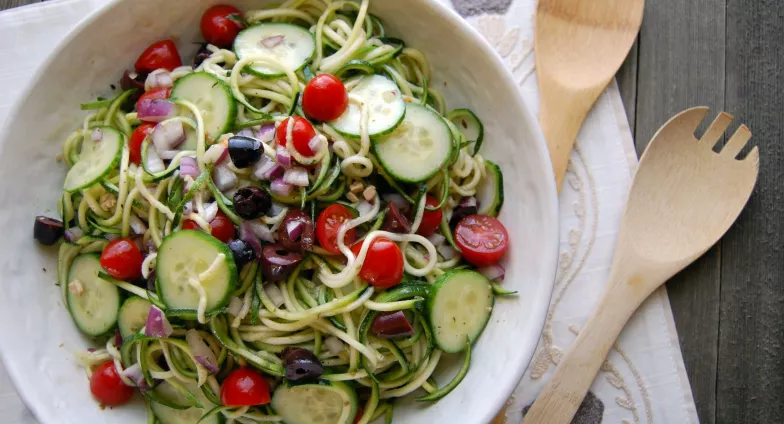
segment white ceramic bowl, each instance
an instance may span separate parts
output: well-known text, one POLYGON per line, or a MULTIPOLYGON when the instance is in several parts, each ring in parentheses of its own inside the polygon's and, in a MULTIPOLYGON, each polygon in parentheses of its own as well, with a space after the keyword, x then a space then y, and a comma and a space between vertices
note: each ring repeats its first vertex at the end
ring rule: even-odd
MULTIPOLYGON (((0 292, 0 353, 20 394, 42 424, 89 423, 141 423, 145 412, 140 405, 101 411, 90 395, 87 380, 71 354, 90 345, 78 332, 62 304, 56 282, 56 250, 40 248, 32 237, 33 218, 38 214, 55 215, 66 167, 54 161, 67 134, 84 119, 78 104, 108 92, 109 88, 149 43, 165 37, 175 37, 184 57, 190 59, 200 38, 198 21, 203 11, 217 0, 117 0, 85 19, 60 45, 39 70, 5 127, 0 153, 0 226, 3 232, 0 260, 1 287, 0 292)), ((382 18, 389 32, 422 50, 431 62, 437 87, 444 89, 449 108, 470 107, 483 119, 486 128, 483 155, 499 163, 504 173, 506 201, 500 218, 509 230, 511 245, 505 261, 507 272, 505 286, 520 291, 520 297, 498 300, 490 322, 475 347, 470 372, 456 390, 442 400, 429 406, 408 403, 395 409, 395 423, 488 423, 507 399, 522 376, 538 342, 550 298, 557 262, 558 224, 556 193, 544 140, 533 116, 523 103, 513 79, 489 45, 458 16, 433 0, 372 0, 371 11, 382 18)), ((261 7, 267 0, 230 0, 244 11, 261 7)), ((454 363, 439 368, 436 378, 443 385, 454 371, 454 363)))

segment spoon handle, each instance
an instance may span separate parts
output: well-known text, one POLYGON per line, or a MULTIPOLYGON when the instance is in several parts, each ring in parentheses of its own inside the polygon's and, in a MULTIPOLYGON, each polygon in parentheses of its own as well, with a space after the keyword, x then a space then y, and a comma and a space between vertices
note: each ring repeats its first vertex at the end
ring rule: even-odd
POLYGON ((637 290, 625 281, 614 285, 612 279, 597 307, 587 322, 580 330, 579 334, 564 357, 560 361, 553 375, 523 419, 522 424, 569 424, 574 416, 619 334, 639 304, 637 290))

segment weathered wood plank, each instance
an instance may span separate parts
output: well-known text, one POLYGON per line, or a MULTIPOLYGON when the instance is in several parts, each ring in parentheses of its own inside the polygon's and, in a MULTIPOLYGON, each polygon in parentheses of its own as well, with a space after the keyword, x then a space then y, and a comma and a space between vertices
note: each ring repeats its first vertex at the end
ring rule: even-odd
POLYGON ((3 10, 30 4, 35 3, 42 1, 43 0, 0 0, 0 10, 3 10))
MULTIPOLYGON (((724 44, 725 0, 660 0, 647 3, 639 45, 635 134, 638 152, 641 153, 656 130, 673 115, 686 108, 698 105, 708 105, 716 112, 724 108, 724 44)), ((667 285, 685 362, 701 423, 715 424, 717 350, 719 330, 720 274, 720 251, 718 246, 691 267, 671 280, 667 285)))
POLYGON ((760 148, 760 178, 754 195, 735 227, 727 234, 722 245, 721 329, 719 341, 717 396, 718 410, 717 421, 724 423, 784 423, 784 360, 782 354, 782 343, 784 337, 784 205, 783 201, 784 164, 784 122, 781 114, 784 109, 784 50, 784 3, 779 0, 727 0, 727 24, 726 101, 727 111, 736 115, 737 121, 747 124, 753 132, 752 143, 760 148))

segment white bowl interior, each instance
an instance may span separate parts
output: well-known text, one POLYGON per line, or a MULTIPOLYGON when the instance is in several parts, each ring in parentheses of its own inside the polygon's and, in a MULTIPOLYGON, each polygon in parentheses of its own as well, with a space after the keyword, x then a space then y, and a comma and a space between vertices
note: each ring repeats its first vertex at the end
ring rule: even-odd
MULTIPOLYGON (((192 42, 200 40, 198 21, 203 11, 217 0, 169 0, 164 3, 154 0, 119 0, 87 18, 61 45, 41 68, 5 128, 0 149, 0 196, 4 203, 0 216, 4 237, 0 252, 0 275, 4 276, 0 299, 0 351, 19 392, 42 423, 140 422, 144 413, 141 405, 101 410, 90 395, 88 384, 72 353, 91 344, 79 334, 64 307, 56 286, 56 249, 41 248, 32 238, 33 216, 40 214, 55 215, 66 167, 55 161, 65 136, 83 121, 85 113, 77 108, 80 103, 109 92, 109 85, 117 81, 125 68, 131 68, 137 54, 153 41, 173 36, 187 62, 197 48, 192 42)), ((523 104, 513 80, 487 44, 456 15, 433 1, 411 0, 373 0, 370 11, 381 17, 391 34, 422 50, 430 61, 435 83, 444 91, 449 108, 468 107, 475 111, 485 124, 484 156, 499 163, 504 173, 506 200, 501 218, 509 230, 511 245, 505 261, 507 272, 505 286, 519 291, 521 296, 498 300, 490 322, 476 345, 470 371, 458 388, 436 404, 426 405, 407 402, 395 409, 396 422, 417 423, 440 422, 471 423, 489 422, 516 386, 533 354, 545 319, 556 268, 558 235, 556 194, 545 145, 535 120, 523 104)), ((454 359, 439 367, 435 378, 444 385, 455 371, 454 359)), ((264 1, 237 0, 230 2, 245 10, 262 7, 264 1)))

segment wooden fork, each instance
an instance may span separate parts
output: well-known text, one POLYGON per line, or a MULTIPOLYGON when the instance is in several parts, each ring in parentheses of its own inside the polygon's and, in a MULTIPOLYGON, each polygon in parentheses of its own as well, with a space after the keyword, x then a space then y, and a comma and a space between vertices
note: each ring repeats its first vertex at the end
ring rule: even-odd
POLYGON ((736 159, 752 135, 745 125, 740 126, 719 153, 714 153, 713 148, 727 129, 734 117, 722 111, 698 141, 693 133, 708 113, 708 108, 700 107, 684 111, 667 122, 654 136, 642 157, 631 187, 628 203, 622 222, 608 283, 599 304, 558 366, 553 375, 523 420, 523 424, 565 424, 571 421, 617 337, 633 313, 651 293, 667 280, 703 254, 722 237, 739 215, 749 199, 758 176, 759 150, 755 146, 744 159, 736 159))

